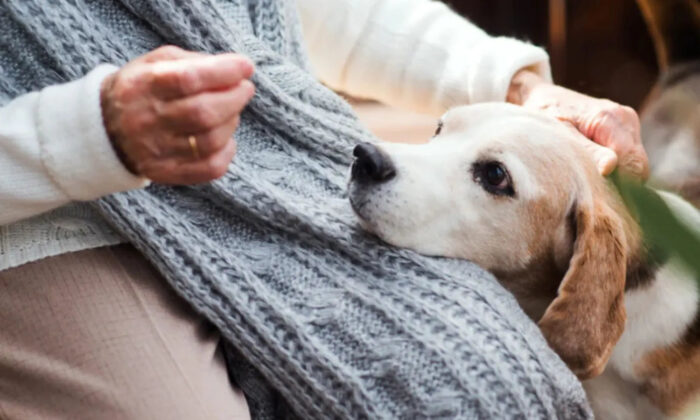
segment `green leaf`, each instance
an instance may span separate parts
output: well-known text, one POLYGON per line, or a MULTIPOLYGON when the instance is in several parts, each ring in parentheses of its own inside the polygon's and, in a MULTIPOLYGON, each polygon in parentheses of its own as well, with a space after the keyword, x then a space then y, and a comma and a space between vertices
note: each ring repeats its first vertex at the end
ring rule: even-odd
POLYGON ((610 181, 615 185, 631 213, 636 216, 644 233, 645 239, 653 249, 657 249, 669 256, 675 256, 687 266, 694 274, 696 279, 700 282, 700 235, 676 216, 657 192, 632 179, 623 176, 616 171, 610 176, 610 181))

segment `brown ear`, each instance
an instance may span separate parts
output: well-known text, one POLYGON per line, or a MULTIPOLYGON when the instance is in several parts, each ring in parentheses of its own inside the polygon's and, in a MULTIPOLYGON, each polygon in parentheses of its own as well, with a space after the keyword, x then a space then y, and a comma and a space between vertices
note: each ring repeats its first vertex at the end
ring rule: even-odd
POLYGON ((576 236, 573 253, 568 270, 559 288, 557 299, 552 302, 539 322, 540 327, 549 344, 580 379, 587 379, 597 376, 604 370, 613 348, 622 334, 626 318, 626 313, 623 300, 624 296, 626 269, 626 247, 621 222, 618 216, 604 204, 599 203, 591 207, 574 209, 576 236))

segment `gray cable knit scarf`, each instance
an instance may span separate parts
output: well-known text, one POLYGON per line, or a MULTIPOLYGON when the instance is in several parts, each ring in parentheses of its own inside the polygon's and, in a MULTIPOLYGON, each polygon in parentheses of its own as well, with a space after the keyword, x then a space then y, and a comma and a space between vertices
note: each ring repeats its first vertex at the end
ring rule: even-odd
POLYGON ((22 93, 79 78, 101 62, 120 64, 166 43, 209 53, 236 51, 255 60, 257 94, 244 114, 237 136, 239 152, 227 175, 219 181, 196 187, 159 187, 108 196, 95 204, 107 220, 129 239, 160 271, 181 296, 219 328, 226 341, 229 366, 234 380, 244 390, 255 418, 464 418, 497 419, 587 418, 591 416, 581 385, 546 345, 536 326, 525 317, 515 301, 486 273, 468 262, 421 257, 411 252, 389 248, 359 231, 344 194, 352 145, 371 137, 358 123, 345 102, 318 83, 307 73, 296 13, 290 0, 0 0, 0 98, 4 103, 22 93))

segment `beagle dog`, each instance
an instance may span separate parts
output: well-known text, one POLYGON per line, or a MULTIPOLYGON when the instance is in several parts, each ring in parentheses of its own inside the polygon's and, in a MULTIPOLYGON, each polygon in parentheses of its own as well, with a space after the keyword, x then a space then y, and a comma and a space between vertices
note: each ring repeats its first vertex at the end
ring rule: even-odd
MULTIPOLYGON (((537 322, 547 342, 583 382, 596 415, 604 419, 632 419, 659 418, 680 413, 686 405, 700 399, 700 297, 697 280, 674 259, 664 260, 645 246, 639 226, 614 189, 599 173, 582 145, 588 140, 559 121, 512 105, 491 103, 455 108, 442 117, 436 134, 428 144, 359 144, 355 149, 348 190, 350 202, 363 227, 388 243, 429 255, 468 259, 493 273, 503 285, 513 293, 526 313, 537 322)), ((700 230, 700 212, 674 194, 658 192, 665 202, 690 225, 700 230)))

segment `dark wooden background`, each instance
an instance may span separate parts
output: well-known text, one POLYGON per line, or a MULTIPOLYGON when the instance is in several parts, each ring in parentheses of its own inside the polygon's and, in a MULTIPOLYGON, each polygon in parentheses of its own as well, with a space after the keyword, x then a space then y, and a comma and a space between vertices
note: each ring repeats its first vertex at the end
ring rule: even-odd
POLYGON ((555 82, 573 89, 599 97, 605 97, 638 109, 656 81, 658 70, 652 41, 635 0, 446 0, 448 4, 491 34, 514 36, 547 48, 550 54, 555 82))

